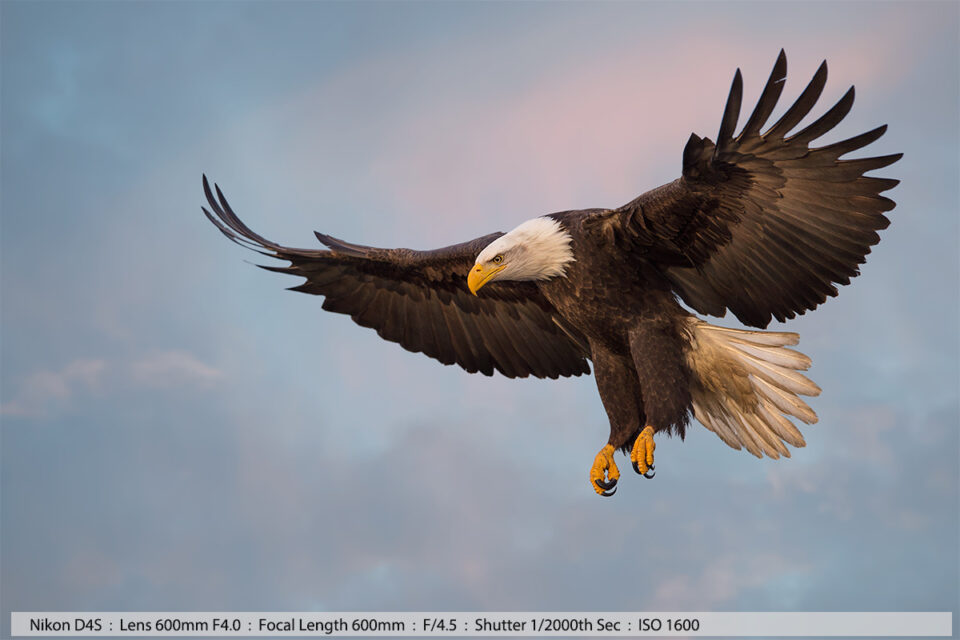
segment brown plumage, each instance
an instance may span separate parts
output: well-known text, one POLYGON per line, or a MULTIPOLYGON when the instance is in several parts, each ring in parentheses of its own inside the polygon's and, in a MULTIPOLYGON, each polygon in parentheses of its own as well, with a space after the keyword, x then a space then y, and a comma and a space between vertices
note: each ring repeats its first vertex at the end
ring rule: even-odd
MULTIPOLYGON (((561 212, 530 221, 507 234, 497 233, 434 251, 368 248, 316 233, 328 250, 286 248, 260 237, 238 219, 217 187, 215 196, 204 177, 209 219, 231 240, 291 264, 265 268, 306 278, 295 290, 326 297, 322 308, 344 314, 406 348, 475 373, 551 377, 587 374, 592 360, 598 388, 610 421, 610 445, 627 451, 645 425, 683 437, 691 412, 731 446, 774 457, 790 454, 783 443, 803 447, 803 438, 786 415, 811 423, 817 417, 797 395, 815 395, 820 389, 796 371, 807 369, 810 359, 786 347, 797 343, 796 334, 722 329, 696 319, 679 304, 678 298, 702 314, 723 316, 728 309, 746 325, 762 328, 814 309, 857 274, 895 203, 880 195, 898 181, 863 175, 896 162, 902 154, 849 160, 839 158, 880 138, 886 126, 816 149, 808 145, 837 125, 853 106, 853 89, 814 123, 790 134, 816 103, 827 80, 825 62, 796 101, 777 122, 762 132, 783 90, 787 62, 782 50, 759 101, 739 133, 735 135, 742 94, 741 72, 735 74, 716 143, 692 134, 683 152, 683 176, 618 208, 561 212)), ((611 456, 602 467, 612 481, 595 483, 598 492, 615 484, 611 456)))

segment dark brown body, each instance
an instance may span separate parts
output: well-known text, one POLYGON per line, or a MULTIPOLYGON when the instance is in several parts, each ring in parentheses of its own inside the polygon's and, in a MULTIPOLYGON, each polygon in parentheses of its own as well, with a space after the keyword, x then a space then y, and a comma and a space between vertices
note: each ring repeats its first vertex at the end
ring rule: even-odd
POLYGON ((610 422, 610 445, 627 450, 648 423, 658 432, 685 435, 691 406, 689 375, 683 354, 687 338, 683 330, 688 313, 678 303, 669 283, 655 266, 641 259, 625 262, 619 250, 597 251, 597 246, 603 242, 601 229, 584 223, 597 209, 551 214, 571 235, 575 261, 568 265, 566 275, 539 284, 541 291, 566 321, 585 336, 589 345, 597 386, 610 422))

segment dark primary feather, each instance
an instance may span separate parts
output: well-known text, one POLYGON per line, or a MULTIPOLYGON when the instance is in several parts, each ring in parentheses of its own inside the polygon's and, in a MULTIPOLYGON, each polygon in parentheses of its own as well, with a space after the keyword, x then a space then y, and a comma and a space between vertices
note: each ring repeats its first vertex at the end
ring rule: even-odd
POLYGON ((217 186, 215 197, 204 175, 203 184, 210 210, 202 209, 211 222, 232 241, 263 254, 291 262, 289 267, 264 266, 266 269, 305 277, 306 281, 292 290, 324 296, 323 309, 350 315, 357 324, 375 329, 382 338, 396 342, 410 351, 421 352, 446 364, 457 364, 469 371, 491 375, 495 369, 508 377, 557 377, 589 373, 588 352, 578 332, 566 324, 532 282, 492 283, 473 296, 466 287, 466 277, 479 252, 502 233, 493 234, 434 251, 416 251, 408 249, 381 249, 348 243, 324 234, 315 234, 330 250, 294 249, 278 245, 251 231, 234 213, 217 186))
POLYGON ((826 82, 827 68, 824 62, 799 98, 766 133, 761 133, 781 94, 786 76, 786 58, 782 50, 758 102, 739 135, 734 136, 742 98, 742 80, 739 69, 734 77, 716 143, 692 134, 683 152, 683 178, 646 193, 625 206, 596 217, 594 224, 631 256, 660 266, 680 297, 698 312, 720 316, 728 309, 746 324, 764 328, 773 317, 782 321, 812 309, 837 293, 836 284, 848 284, 879 237, 876 232, 890 223, 883 213, 894 208, 894 202, 879 194, 897 185, 899 181, 863 175, 896 162, 903 154, 845 160, 840 157, 874 142, 886 131, 886 125, 846 140, 814 149, 808 144, 833 129, 849 112, 854 100, 853 87, 817 121, 787 137, 816 104, 826 82))

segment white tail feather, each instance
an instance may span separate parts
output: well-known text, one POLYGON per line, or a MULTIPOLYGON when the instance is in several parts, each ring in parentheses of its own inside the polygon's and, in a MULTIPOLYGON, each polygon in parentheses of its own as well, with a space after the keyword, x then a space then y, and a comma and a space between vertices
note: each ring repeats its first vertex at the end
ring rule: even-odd
POLYGON ((782 440, 795 447, 801 447, 805 446, 805 441, 799 430, 782 414, 769 401, 765 400, 759 403, 759 409, 767 423, 772 427, 775 432, 782 440))
POLYGON ((722 327, 715 325, 711 325, 702 321, 697 321, 703 325, 699 328, 702 332, 724 334, 729 334, 727 339, 737 339, 752 343, 772 346, 795 345, 799 342, 799 335, 793 332, 776 332, 753 330, 745 330, 722 327))
POLYGON ((794 350, 784 347, 777 347, 761 346, 744 341, 735 339, 729 341, 731 345, 735 346, 739 349, 750 355, 774 364, 796 370, 807 370, 811 364, 810 358, 803 354, 794 350))
MULTIPOLYGON (((817 423, 817 417, 811 408, 796 395, 769 383, 761 378, 752 378, 751 380, 756 390, 762 394, 784 414, 796 417, 808 424, 817 423)), ((819 387, 816 393, 810 395, 819 394, 819 387)))
POLYGON ((715 326, 691 317, 688 324, 690 341, 685 357, 692 376, 692 402, 695 417, 730 446, 737 449, 744 448, 757 457, 764 455, 774 458, 790 455, 785 443, 795 447, 806 446, 802 434, 785 416, 793 416, 809 424, 817 421, 816 414, 798 395, 819 396, 820 388, 799 371, 807 370, 812 362, 807 356, 785 346, 797 344, 799 337, 796 333, 740 330, 715 326))
POLYGON ((716 420, 710 415, 701 413, 698 418, 707 428, 715 433, 729 446, 740 451, 742 447, 738 436, 729 430, 724 421, 716 420))

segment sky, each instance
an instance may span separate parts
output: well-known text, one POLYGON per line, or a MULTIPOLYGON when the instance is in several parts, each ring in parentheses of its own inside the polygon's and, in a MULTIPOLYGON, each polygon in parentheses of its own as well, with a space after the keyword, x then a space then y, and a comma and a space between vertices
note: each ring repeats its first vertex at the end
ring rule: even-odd
POLYGON ((0 6, 0 568, 1 634, 9 635, 9 611, 254 610, 953 611, 956 624, 960 595, 960 476, 958 195, 960 7, 957 3, 494 3, 4 2, 0 6), (890 226, 853 283, 813 313, 770 328, 797 331, 823 394, 809 402, 821 420, 802 429, 808 446, 777 462, 732 450, 703 427, 657 443, 657 477, 650 482, 626 471, 615 498, 598 498, 586 480, 594 455, 605 444, 609 428, 592 377, 547 381, 474 376, 387 343, 343 316, 322 312, 320 299, 283 290, 299 281, 252 267, 258 257, 226 241, 201 214, 203 172, 219 184, 242 219, 260 233, 285 245, 315 247, 314 229, 361 244, 431 248, 464 241, 555 210, 616 206, 679 176, 682 147, 691 132, 715 138, 730 81, 739 66, 745 79, 744 112, 753 105, 781 47, 789 57, 785 104, 799 93, 824 58, 830 69, 818 115, 855 83, 857 104, 824 144, 889 124, 870 155, 904 152, 904 159, 879 174, 900 179, 890 226))

